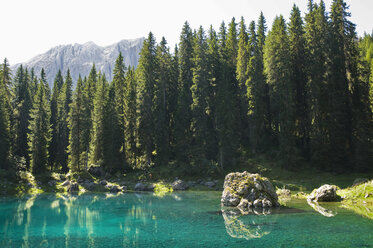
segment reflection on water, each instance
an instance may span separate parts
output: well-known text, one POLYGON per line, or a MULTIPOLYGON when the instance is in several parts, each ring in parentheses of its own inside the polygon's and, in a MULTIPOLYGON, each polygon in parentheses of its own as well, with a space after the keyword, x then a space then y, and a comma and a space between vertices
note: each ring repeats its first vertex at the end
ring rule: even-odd
POLYGON ((118 195, 92 194, 84 194, 79 196, 34 195, 32 197, 20 199, 14 198, 4 207, 0 211, 4 211, 9 214, 0 213, 1 230, 0 234, 4 235, 0 241, 0 247, 62 247, 78 247, 77 239, 84 239, 84 246, 95 247, 96 239, 100 239, 100 233, 105 232, 110 233, 108 230, 112 229, 121 230, 122 236, 121 244, 125 246, 132 244, 127 241, 136 241, 140 232, 141 227, 149 224, 156 225, 156 216, 146 208, 152 202, 144 202, 142 195, 137 195, 136 201, 126 205, 126 199, 122 196, 118 195), (114 217, 117 209, 122 209, 126 211, 114 217), (148 215, 152 215, 152 223, 149 223, 148 215), (61 236, 62 233, 64 237, 63 240, 55 236, 61 236), (20 234, 22 237, 22 242, 18 239, 20 234), (120 199, 115 199, 118 197, 123 197, 120 199), (130 219, 125 217, 130 215, 130 219))
POLYGON ((322 215, 326 217, 333 217, 338 213, 334 211, 326 208, 322 206, 320 206, 318 202, 309 201, 309 199, 307 202, 314 210, 318 212, 322 215))
MULTIPOLYGON (((224 219, 226 230, 229 235, 234 238, 243 238, 247 240, 260 238, 270 233, 270 229, 275 222, 270 223, 262 222, 266 219, 258 219, 256 213, 261 214, 264 214, 257 211, 261 211, 257 209, 255 214, 254 210, 250 215, 242 215, 238 212, 234 210, 222 210, 222 215, 224 219)), ((270 214, 268 211, 265 215, 270 214)))
POLYGON ((365 235, 373 230, 373 221, 354 214, 350 211, 331 204, 321 206, 331 206, 333 210, 338 208, 338 215, 333 218, 326 218, 313 210, 305 201, 290 201, 287 207, 268 209, 254 209, 243 216, 239 209, 227 208, 221 211, 220 202, 221 192, 182 192, 165 195, 162 199, 150 193, 137 194, 133 193, 119 195, 107 194, 85 194, 76 196, 44 194, 25 198, 7 197, 0 197, 0 248, 9 247, 93 247, 97 248, 120 247, 282 247, 323 247, 327 246, 334 247, 344 243, 348 247, 362 247, 373 242, 373 236, 365 235), (315 242, 314 236, 318 238, 315 242))

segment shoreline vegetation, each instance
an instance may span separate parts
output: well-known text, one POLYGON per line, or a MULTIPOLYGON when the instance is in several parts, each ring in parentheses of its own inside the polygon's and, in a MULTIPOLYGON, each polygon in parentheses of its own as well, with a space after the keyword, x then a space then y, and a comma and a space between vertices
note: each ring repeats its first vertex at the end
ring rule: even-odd
POLYGON ((225 175, 233 171, 249 171, 269 178, 275 187, 286 192, 291 189, 290 197, 305 199, 309 192, 325 183, 338 185, 343 206, 372 218, 372 213, 366 214, 365 206, 373 204, 373 181, 351 186, 355 179, 368 177, 372 181, 373 140, 373 34, 358 38, 344 0, 333 0, 329 13, 323 1, 316 3, 310 0, 307 12, 303 18, 298 7, 294 4, 288 23, 283 16, 277 16, 268 32, 263 12, 257 22, 252 21, 247 26, 243 17, 238 23, 233 17, 227 27, 223 21, 218 32, 211 27, 207 32, 201 27, 195 31, 185 22, 180 37, 180 41, 172 54, 164 36, 158 44, 152 33, 145 39, 137 68, 125 66, 121 52, 116 60, 112 83, 93 64, 89 77, 79 77, 78 82, 73 82, 68 69, 65 75, 58 71, 51 90, 43 69, 39 72, 21 66, 13 74, 6 59, 0 67, 0 195, 40 194, 46 192, 59 194, 93 192, 130 192, 138 189, 151 191, 160 196, 170 193, 177 188, 173 185, 179 178, 186 184, 177 186, 191 190, 221 190, 225 175))

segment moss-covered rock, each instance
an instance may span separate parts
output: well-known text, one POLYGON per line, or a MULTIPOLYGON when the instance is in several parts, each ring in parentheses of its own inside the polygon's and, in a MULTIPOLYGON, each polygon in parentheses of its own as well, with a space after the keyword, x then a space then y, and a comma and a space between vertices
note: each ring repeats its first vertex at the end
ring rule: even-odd
POLYGON ((278 201, 278 197, 273 186, 270 181, 266 178, 262 177, 258 174, 251 174, 246 171, 242 173, 237 172, 228 174, 225 178, 224 185, 224 189, 222 195, 221 202, 223 206, 227 206, 243 208, 267 208, 274 207, 279 205, 278 201))
POLYGON ((325 184, 326 185, 323 185, 317 189, 314 189, 310 195, 308 196, 307 201, 320 202, 333 202, 340 201, 341 199, 341 197, 337 195, 338 186, 325 184))

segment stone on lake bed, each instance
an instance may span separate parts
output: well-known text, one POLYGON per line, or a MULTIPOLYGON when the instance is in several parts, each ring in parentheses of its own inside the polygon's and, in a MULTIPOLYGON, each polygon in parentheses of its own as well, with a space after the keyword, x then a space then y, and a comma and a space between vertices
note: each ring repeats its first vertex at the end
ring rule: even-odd
POLYGON ((237 207, 241 209, 254 208, 269 208, 279 206, 278 197, 273 186, 270 181, 266 178, 262 177, 258 174, 251 174, 246 171, 242 173, 237 172, 228 174, 225 178, 224 185, 224 189, 222 195, 221 202, 223 206, 233 207, 237 207))

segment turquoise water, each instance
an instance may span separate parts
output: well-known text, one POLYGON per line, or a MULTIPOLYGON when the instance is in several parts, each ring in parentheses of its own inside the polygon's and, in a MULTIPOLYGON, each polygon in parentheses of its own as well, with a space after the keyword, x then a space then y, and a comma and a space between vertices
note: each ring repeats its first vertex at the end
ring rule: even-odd
POLYGON ((220 192, 184 192, 158 197, 150 193, 139 194, 131 193, 117 196, 102 194, 85 194, 80 196, 70 197, 45 194, 32 197, 21 198, 11 197, 0 197, 0 247, 158 247, 373 247, 373 220, 368 219, 341 208, 337 204, 323 205, 324 209, 319 210, 322 214, 317 212, 303 201, 294 201, 286 203, 290 208, 278 209, 267 215, 261 213, 241 216, 228 209, 222 213, 220 206, 220 192))

